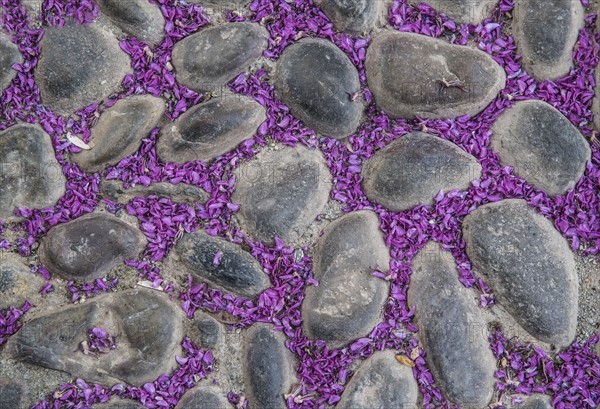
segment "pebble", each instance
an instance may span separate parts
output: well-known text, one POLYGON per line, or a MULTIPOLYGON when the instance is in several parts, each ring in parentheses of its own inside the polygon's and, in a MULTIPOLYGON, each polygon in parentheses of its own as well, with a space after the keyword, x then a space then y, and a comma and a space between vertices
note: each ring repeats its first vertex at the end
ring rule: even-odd
POLYGON ((332 22, 337 30, 355 35, 366 33, 370 32, 374 27, 382 7, 383 2, 370 0, 318 0, 314 3, 320 6, 323 11, 332 22))

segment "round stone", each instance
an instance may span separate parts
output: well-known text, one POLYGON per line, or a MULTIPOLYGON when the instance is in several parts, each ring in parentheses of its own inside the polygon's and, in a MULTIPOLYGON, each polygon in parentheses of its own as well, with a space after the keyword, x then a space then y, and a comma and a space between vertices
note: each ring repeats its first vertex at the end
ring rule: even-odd
POLYGON ((163 28, 165 23, 163 15, 158 5, 149 2, 145 0, 130 0, 126 1, 118 0, 99 0, 97 3, 102 13, 108 17, 112 22, 124 32, 129 35, 135 37, 153 47, 157 45, 163 37, 163 28))
POLYGON ((314 3, 319 6, 327 16, 333 23, 337 30, 348 32, 352 34, 358 34, 370 32, 374 26, 381 10, 383 2, 379 1, 365 0, 318 0, 314 3))
POLYGON ((229 409, 231 408, 223 392, 218 387, 210 385, 201 385, 186 393, 175 408, 176 409, 229 409))
POLYGON ((20 63, 24 60, 16 44, 13 43, 8 36, 1 32, 0 33, 0 92, 9 85, 17 72, 11 67, 15 64, 20 63))

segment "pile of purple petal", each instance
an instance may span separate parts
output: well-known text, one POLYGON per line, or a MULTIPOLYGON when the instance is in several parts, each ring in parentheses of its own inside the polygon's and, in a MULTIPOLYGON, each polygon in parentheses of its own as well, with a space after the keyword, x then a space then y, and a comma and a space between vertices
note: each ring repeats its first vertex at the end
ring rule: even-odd
POLYGON ((89 355, 106 354, 117 348, 116 337, 110 334, 105 330, 99 327, 93 327, 88 330, 88 339, 81 342, 80 345, 80 351, 85 355, 89 355))

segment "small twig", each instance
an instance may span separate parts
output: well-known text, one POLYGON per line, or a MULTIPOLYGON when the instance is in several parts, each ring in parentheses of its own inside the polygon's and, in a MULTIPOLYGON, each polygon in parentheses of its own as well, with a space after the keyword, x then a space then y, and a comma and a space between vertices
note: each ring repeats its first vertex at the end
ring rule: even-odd
POLYGON ((464 92, 466 92, 466 90, 464 86, 460 80, 446 80, 443 76, 440 81, 441 85, 446 88, 451 88, 453 87, 458 88, 464 92))

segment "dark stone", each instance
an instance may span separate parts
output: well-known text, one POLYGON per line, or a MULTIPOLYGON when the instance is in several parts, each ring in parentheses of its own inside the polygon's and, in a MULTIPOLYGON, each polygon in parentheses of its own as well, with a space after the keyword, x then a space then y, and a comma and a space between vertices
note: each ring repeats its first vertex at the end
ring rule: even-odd
POLYGON ((222 391, 218 387, 207 385, 202 385, 193 389, 185 394, 175 409, 227 409, 231 408, 222 391))
POLYGON ((325 136, 341 139, 355 132, 360 122, 364 105, 360 98, 353 99, 353 95, 360 91, 359 73, 344 52, 328 40, 311 38, 305 38, 285 49, 277 63, 275 82, 276 89, 282 100, 290 109, 292 114, 302 121, 304 125, 325 136))
POLYGON ((313 266, 315 279, 319 280, 319 286, 308 286, 302 309, 304 321, 304 332, 309 338, 325 340, 332 347, 340 347, 355 339, 365 335, 381 320, 381 310, 388 296, 389 289, 386 282, 371 275, 374 270, 385 272, 389 270, 390 255, 379 227, 379 221, 376 214, 370 211, 357 211, 341 217, 327 226, 317 245, 313 266))
POLYGON ((22 400, 23 391, 21 385, 10 380, 6 378, 0 378, 0 409, 20 409, 24 408, 22 400))
POLYGON ((201 312, 196 312, 194 320, 197 326, 200 336, 200 346, 206 349, 210 349, 214 348, 221 339, 222 326, 217 320, 213 318, 209 315, 201 312))
POLYGON ((237 214, 242 228, 255 239, 272 244, 276 235, 291 245, 300 238, 310 224, 326 205, 332 185, 331 176, 321 153, 317 150, 309 150, 299 145, 295 148, 286 148, 276 151, 266 151, 259 153, 254 160, 244 163, 235 171, 236 185, 232 198, 232 202, 241 204, 240 210, 237 214))
POLYGON ((382 2, 370 0, 318 0, 314 3, 319 5, 323 11, 333 23, 337 30, 348 32, 352 34, 358 34, 370 32, 374 26, 381 9, 382 2))
POLYGON ((159 43, 163 37, 164 17, 158 5, 149 2, 145 0, 99 0, 97 3, 102 13, 108 17, 113 23, 127 34, 135 37, 153 47, 159 43))
POLYGON ((366 195, 371 200, 393 211, 403 211, 419 205, 433 205, 435 197, 441 190, 445 192, 457 189, 466 191, 470 186, 472 180, 481 178, 481 167, 475 158, 458 147, 451 142, 430 134, 419 132, 413 132, 394 141, 379 151, 370 159, 365 162, 362 173, 363 177, 362 185, 366 195))
POLYGON ((14 306, 20 307, 26 300, 36 296, 39 289, 43 286, 45 282, 41 276, 32 273, 29 267, 23 263, 21 258, 17 255, 12 253, 1 253, 0 258, 0 309, 7 308, 14 306))
POLYGON ((95 213, 85 215, 72 221, 52 227, 46 236, 42 239, 39 251, 40 260, 52 274, 56 274, 66 279, 73 280, 91 281, 107 274, 113 268, 127 259, 136 258, 144 248, 146 244, 146 239, 140 230, 107 213, 95 213))
POLYGON ((242 364, 245 377, 246 394, 249 402, 248 409, 282 409, 287 408, 283 395, 289 392, 295 379, 293 356, 284 346, 285 338, 280 332, 275 332, 268 324, 255 324, 247 332, 245 339, 243 360, 242 364))
POLYGON ((555 229, 550 221, 538 213, 523 200, 514 199, 492 203, 479 207, 465 218, 463 226, 463 234, 466 245, 466 250, 475 271, 481 274, 492 289, 498 301, 528 333, 541 341, 563 346, 569 345, 575 336, 578 306, 578 281, 575 269, 574 257, 566 240, 555 229))
POLYGON ((145 406, 135 401, 118 399, 119 398, 114 398, 107 403, 93 405, 93 409, 145 409, 145 406))
POLYGON ((245 22, 237 22, 208 28, 187 37, 175 45, 172 55, 172 61, 177 73, 177 80, 182 84, 197 91, 208 91, 217 90, 242 72, 259 59, 266 48, 269 34, 265 28, 255 23, 245 22))
POLYGON ((498 0, 429 0, 427 3, 433 7, 437 12, 445 14, 453 20, 459 23, 466 23, 479 24, 485 19, 491 17, 494 9, 498 4, 498 0))
POLYGON ((125 188, 123 184, 120 180, 103 180, 100 186, 100 193, 106 198, 114 202, 123 204, 127 203, 136 197, 144 197, 153 196, 170 198, 174 202, 199 203, 205 203, 210 197, 208 193, 202 189, 195 186, 182 183, 174 185, 168 182, 161 182, 155 183, 149 186, 138 185, 125 188))
MULTIPOLYGON (((592 106, 592 112, 594 116, 594 125, 598 136, 600 133, 600 68, 598 65, 595 70, 595 81, 596 85, 594 89, 594 96, 592 106)), ((598 146, 600 146, 600 142, 597 142, 598 146)))
POLYGON ((496 362, 488 344, 486 324, 477 305, 476 294, 462 285, 459 281, 455 262, 450 252, 441 249, 439 244, 430 242, 415 256, 408 294, 408 304, 415 307, 420 340, 427 355, 427 361, 435 380, 447 399, 465 409, 480 409, 486 407, 492 397, 494 391, 496 362))
POLYGON ((125 75, 131 71, 129 57, 120 49, 117 39, 96 23, 81 25, 69 22, 63 28, 55 27, 46 27, 41 42, 41 55, 35 73, 43 104, 60 114, 71 114, 76 110, 95 102, 99 102, 118 90, 125 75))
POLYGON ((377 351, 360 366, 346 387, 340 401, 336 407, 340 409, 381 409, 385 408, 404 409, 412 409, 417 408, 417 403, 419 390, 415 379, 410 368, 399 363, 396 359, 393 351, 377 351))
POLYGON ((365 65, 369 88, 373 93, 377 105, 393 118, 451 118, 466 114, 473 116, 482 111, 505 86, 505 71, 490 56, 482 51, 463 46, 450 44, 443 40, 413 33, 399 32, 387 32, 376 37, 368 48, 365 65))
POLYGON ((148 136, 152 130, 158 123, 164 112, 165 108, 163 100, 149 95, 135 95, 119 101, 112 107, 102 114, 98 122, 91 130, 91 136, 89 144, 92 148, 73 155, 73 161, 77 163, 81 169, 87 172, 98 172, 109 166, 115 165, 121 160, 135 153, 141 145, 142 139, 148 136))
POLYGON ((177 243, 173 249, 171 254, 178 259, 179 268, 187 273, 191 273, 201 280, 206 281, 229 292, 249 298, 255 297, 270 286, 269 278, 263 271, 257 260, 249 253, 245 251, 238 245, 221 238, 211 236, 201 231, 184 235, 177 243), (221 256, 216 265, 215 260, 217 252, 221 252, 221 256))
POLYGON ((53 206, 64 195, 66 179, 62 172, 62 168, 56 159, 50 137, 39 126, 30 124, 17 124, 0 133, 0 217, 7 221, 21 220, 13 214, 17 207, 33 208, 43 208, 53 206))
POLYGON ((37 317, 26 323, 17 334, 12 337, 6 347, 12 357, 36 365, 51 369, 63 371, 91 382, 98 382, 107 386, 122 382, 137 385, 152 381, 162 374, 167 373, 176 366, 175 356, 181 353, 180 343, 183 336, 183 313, 177 304, 170 302, 167 295, 154 290, 140 288, 98 296, 79 305, 65 307, 55 312, 37 317), (103 328, 116 338, 117 348, 105 354, 86 355, 79 351, 80 343, 87 339, 87 331, 93 327, 103 328))
POLYGON ((526 71, 535 76, 537 80, 555 80, 568 74, 572 66, 572 51, 576 43, 579 30, 584 26, 584 8, 580 2, 569 0, 555 0, 547 2, 542 2, 535 0, 523 0, 516 3, 514 12, 513 23, 514 37, 517 43, 519 53, 522 57, 522 63, 526 71))
POLYGON ((525 179, 533 186, 544 191, 552 196, 560 195, 573 188, 585 172, 586 164, 591 158, 591 152, 588 142, 574 125, 555 108, 545 102, 531 100, 529 101, 520 101, 500 115, 492 127, 491 147, 498 153, 503 166, 512 166, 516 175, 525 179))
POLYGON ((175 121, 162 129, 157 142, 157 153, 160 159, 166 162, 175 162, 179 164, 200 160, 207 162, 231 150, 244 140, 253 137, 260 124, 266 120, 265 110, 260 104, 249 98, 243 97, 222 97, 194 106, 175 121))
POLYGON ((17 46, 12 42, 8 36, 1 32, 0 33, 0 92, 10 84, 16 73, 17 72, 11 68, 13 64, 21 63, 23 60, 22 56, 17 46))
POLYGON ((551 403, 551 398, 548 396, 541 396, 533 396, 526 400, 523 405, 519 406, 519 409, 552 409, 553 407, 551 403))

